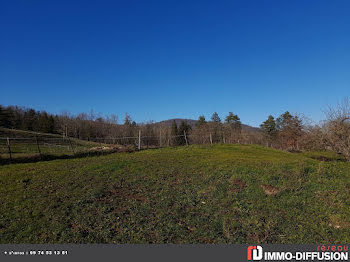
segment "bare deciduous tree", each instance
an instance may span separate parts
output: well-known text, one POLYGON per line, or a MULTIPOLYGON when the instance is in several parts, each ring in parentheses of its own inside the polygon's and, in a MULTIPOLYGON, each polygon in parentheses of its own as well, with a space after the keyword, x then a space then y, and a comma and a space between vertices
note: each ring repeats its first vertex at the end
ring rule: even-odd
POLYGON ((326 113, 327 119, 323 127, 324 128, 326 144, 329 148, 338 153, 342 154, 348 160, 350 160, 350 109, 349 98, 345 98, 338 106, 334 108, 333 107, 329 107, 326 113))

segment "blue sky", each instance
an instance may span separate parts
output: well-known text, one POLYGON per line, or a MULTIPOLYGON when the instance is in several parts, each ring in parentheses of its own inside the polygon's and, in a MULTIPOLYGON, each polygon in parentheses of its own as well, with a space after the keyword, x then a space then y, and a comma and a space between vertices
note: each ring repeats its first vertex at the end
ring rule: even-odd
POLYGON ((215 110, 223 117, 230 111, 239 115, 243 123, 258 126, 269 114, 278 115, 286 111, 303 113, 316 121, 323 118, 322 110, 350 95, 350 1, 248 1, 132 1, 31 1, 1 0, 0 5, 0 104, 24 106, 55 113, 65 110, 75 113, 94 111, 106 115, 114 113, 122 119, 126 111, 138 122, 152 120, 157 121, 172 118, 196 118, 203 113, 208 119, 215 110))

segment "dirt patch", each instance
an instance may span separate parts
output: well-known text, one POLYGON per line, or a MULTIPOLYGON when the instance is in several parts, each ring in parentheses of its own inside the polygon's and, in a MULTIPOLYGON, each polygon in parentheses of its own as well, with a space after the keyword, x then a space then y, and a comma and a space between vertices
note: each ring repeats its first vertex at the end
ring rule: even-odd
POLYGON ((112 145, 108 146, 109 145, 105 146, 101 146, 93 147, 88 150, 91 152, 126 152, 133 152, 137 149, 134 148, 136 147, 128 146, 112 145))
POLYGON ((99 147, 93 147, 88 150, 91 151, 107 151, 114 150, 118 150, 118 147, 113 147, 101 146, 99 147))
POLYGON ((264 243, 269 236, 269 232, 264 232, 266 233, 257 234, 259 233, 253 233, 248 235, 247 238, 251 241, 249 242, 256 243, 264 243))
POLYGON ((113 196, 117 196, 123 199, 128 200, 135 200, 143 203, 144 202, 148 201, 148 198, 137 192, 131 192, 126 188, 121 187, 119 188, 115 188, 109 191, 107 195, 108 195, 108 197, 112 196, 113 199, 113 196))
POLYGON ((277 195, 280 191, 279 189, 271 185, 263 184, 260 185, 260 186, 263 190, 266 195, 277 195))
POLYGON ((331 215, 330 217, 330 221, 329 226, 333 227, 337 229, 346 229, 350 228, 350 222, 346 221, 343 219, 342 219, 340 215, 331 215))
POLYGON ((236 192, 240 192, 246 188, 247 186, 246 182, 240 179, 236 178, 235 178, 230 181, 232 185, 231 191, 236 192))

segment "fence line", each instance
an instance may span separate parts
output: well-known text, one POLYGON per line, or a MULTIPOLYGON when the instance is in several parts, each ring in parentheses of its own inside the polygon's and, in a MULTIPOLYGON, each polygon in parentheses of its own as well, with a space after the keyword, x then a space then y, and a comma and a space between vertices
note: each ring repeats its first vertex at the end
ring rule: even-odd
POLYGON ((151 148, 164 147, 178 145, 188 145, 196 143, 201 144, 209 143, 210 144, 227 142, 224 137, 219 133, 214 136, 211 132, 199 134, 187 134, 185 130, 183 134, 173 135, 165 134, 159 131, 159 135, 143 135, 139 129, 138 136, 98 137, 93 137, 89 140, 80 140, 70 137, 48 137, 45 135, 40 136, 36 134, 31 137, 0 137, 0 160, 8 158, 10 162, 16 157, 28 155, 35 155, 41 158, 48 154, 60 155, 64 155, 68 154, 73 155, 84 152, 88 153, 93 152, 112 150, 118 150, 124 146, 132 146, 134 150, 140 150, 144 148, 151 148))

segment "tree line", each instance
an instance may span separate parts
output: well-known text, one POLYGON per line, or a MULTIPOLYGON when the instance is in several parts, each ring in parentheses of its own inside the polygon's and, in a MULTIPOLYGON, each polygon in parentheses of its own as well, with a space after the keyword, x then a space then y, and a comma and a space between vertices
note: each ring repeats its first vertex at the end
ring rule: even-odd
POLYGON ((334 108, 328 108, 325 120, 317 125, 309 124, 306 118, 287 111, 276 117, 269 115, 259 128, 243 128, 239 115, 229 112, 222 120, 218 113, 214 112, 208 121, 202 114, 193 126, 183 120, 179 125, 174 121, 170 124, 149 122, 137 124, 127 113, 120 124, 116 115, 103 117, 92 112, 72 115, 67 112, 55 115, 42 111, 15 106, 0 106, 0 127, 63 135, 63 137, 72 137, 80 139, 114 144, 118 143, 129 144, 137 143, 136 137, 142 132, 142 144, 149 146, 173 146, 191 144, 230 143, 257 144, 290 151, 311 150, 332 150, 350 159, 350 107, 347 99, 334 108))

